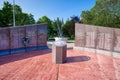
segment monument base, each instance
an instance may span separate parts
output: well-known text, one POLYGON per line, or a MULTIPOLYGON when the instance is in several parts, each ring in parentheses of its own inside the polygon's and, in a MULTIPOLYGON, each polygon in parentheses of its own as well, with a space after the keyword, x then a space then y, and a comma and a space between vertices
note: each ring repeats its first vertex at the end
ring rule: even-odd
POLYGON ((52 62, 58 64, 65 63, 66 61, 66 53, 67 45, 61 46, 56 46, 54 43, 52 46, 52 62))

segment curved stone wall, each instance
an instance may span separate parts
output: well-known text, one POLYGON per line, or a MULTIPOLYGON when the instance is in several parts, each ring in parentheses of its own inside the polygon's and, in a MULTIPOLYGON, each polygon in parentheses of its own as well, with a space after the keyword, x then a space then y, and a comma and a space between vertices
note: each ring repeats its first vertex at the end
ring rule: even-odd
POLYGON ((88 25, 84 24, 80 24, 76 23, 75 26, 75 47, 73 48, 82 50, 91 51, 96 53, 100 53, 113 56, 116 57, 120 57, 120 29, 115 28, 111 28, 99 26, 88 25))
POLYGON ((35 50, 42 49, 46 49, 47 47, 47 24, 36 24, 34 25, 19 26, 15 27, 1 28, 0 29, 0 56, 11 54, 22 52, 30 51, 35 50))

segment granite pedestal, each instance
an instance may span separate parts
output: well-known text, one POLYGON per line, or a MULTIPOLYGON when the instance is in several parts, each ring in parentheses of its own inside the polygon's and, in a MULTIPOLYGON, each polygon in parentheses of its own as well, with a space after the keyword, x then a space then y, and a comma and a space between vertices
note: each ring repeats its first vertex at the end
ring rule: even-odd
POLYGON ((52 62, 57 64, 61 64, 66 62, 66 55, 67 45, 61 46, 56 46, 54 43, 52 46, 52 62))

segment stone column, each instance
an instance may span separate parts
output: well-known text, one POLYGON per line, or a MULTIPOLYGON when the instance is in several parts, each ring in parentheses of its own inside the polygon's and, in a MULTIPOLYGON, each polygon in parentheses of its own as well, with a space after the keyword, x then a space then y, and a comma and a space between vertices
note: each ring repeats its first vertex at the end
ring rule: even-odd
POLYGON ((66 62, 66 53, 67 45, 61 46, 56 46, 54 43, 52 46, 52 62, 58 64, 60 64, 66 62))

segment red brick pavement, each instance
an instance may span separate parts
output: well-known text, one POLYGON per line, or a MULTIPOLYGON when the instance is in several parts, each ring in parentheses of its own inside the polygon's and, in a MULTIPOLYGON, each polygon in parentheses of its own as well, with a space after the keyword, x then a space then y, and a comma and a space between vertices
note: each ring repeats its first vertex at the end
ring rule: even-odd
POLYGON ((93 53, 80 51, 76 50, 67 50, 67 62, 63 64, 56 64, 52 63, 52 57, 51 50, 41 50, 37 51, 34 51, 25 53, 17 54, 1 57, 0 58, 0 80, 120 80, 120 59, 107 56, 101 54, 97 54, 93 53))

